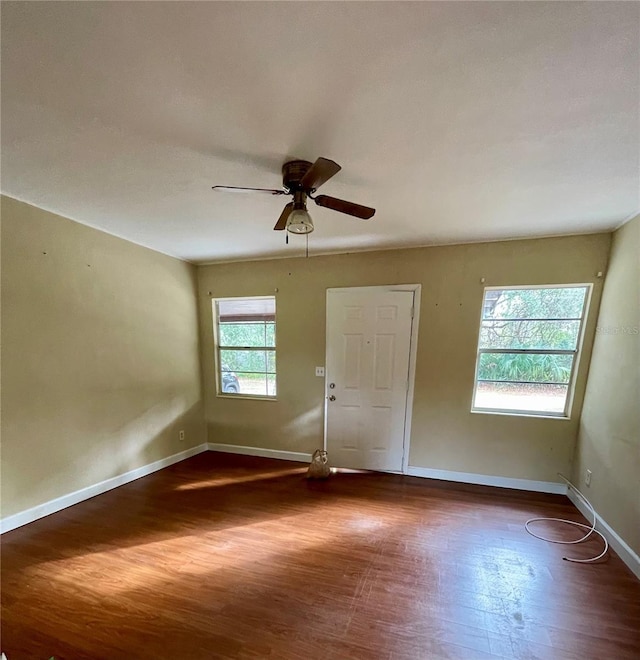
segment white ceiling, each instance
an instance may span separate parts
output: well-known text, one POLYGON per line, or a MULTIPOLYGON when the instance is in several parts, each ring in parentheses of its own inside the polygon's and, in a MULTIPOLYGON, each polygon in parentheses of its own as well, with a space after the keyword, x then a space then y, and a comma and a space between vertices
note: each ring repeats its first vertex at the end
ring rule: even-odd
POLYGON ((321 155, 339 162, 344 168, 321 192, 378 208, 372 221, 364 221, 312 206, 316 230, 308 239, 311 253, 588 232, 612 229, 639 210, 639 3, 369 2, 356 3, 2 2, 2 192, 163 252, 195 262, 301 254, 305 238, 293 236, 286 247, 283 232, 271 231, 287 198, 211 192, 212 184, 279 187, 281 164, 291 156, 311 160, 321 155))

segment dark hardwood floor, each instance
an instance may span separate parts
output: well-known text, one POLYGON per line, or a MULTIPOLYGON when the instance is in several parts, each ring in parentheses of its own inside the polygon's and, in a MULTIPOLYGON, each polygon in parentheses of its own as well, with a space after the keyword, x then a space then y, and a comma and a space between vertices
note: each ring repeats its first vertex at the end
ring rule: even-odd
POLYGON ((455 659, 514 658, 619 660, 640 658, 640 583, 615 554, 596 566, 562 562, 564 554, 587 557, 601 547, 596 539, 578 547, 557 546, 531 538, 522 528, 527 518, 540 515, 584 520, 566 498, 372 473, 339 473, 325 483, 307 483, 301 464, 208 452, 2 536, 2 648, 9 660, 169 658, 179 660, 226 658, 323 659, 455 659))

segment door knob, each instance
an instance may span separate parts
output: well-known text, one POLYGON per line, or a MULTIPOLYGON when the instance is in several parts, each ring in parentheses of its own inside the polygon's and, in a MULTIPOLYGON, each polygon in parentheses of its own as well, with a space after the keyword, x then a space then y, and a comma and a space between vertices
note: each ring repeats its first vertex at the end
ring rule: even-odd
POLYGON ((332 395, 330 396, 329 397, 329 401, 335 401, 336 399, 337 398, 333 395, 332 395))

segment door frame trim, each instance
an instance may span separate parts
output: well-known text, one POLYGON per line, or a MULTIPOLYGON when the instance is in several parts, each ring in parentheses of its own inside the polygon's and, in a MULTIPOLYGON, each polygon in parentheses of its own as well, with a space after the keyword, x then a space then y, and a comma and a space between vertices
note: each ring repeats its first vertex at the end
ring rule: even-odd
MULTIPOLYGON (((408 474, 413 405, 417 357, 418 333, 420 317, 422 284, 396 284, 394 285, 383 285, 348 287, 334 287, 326 289, 325 310, 325 369, 329 334, 327 309, 330 293, 354 293, 359 291, 376 292, 413 292, 413 316, 411 325, 409 355, 408 384, 405 401, 405 411, 403 431, 403 443, 402 474, 408 474)), ((323 447, 327 450, 327 426, 328 404, 327 384, 325 375, 324 392, 324 414, 323 447)))

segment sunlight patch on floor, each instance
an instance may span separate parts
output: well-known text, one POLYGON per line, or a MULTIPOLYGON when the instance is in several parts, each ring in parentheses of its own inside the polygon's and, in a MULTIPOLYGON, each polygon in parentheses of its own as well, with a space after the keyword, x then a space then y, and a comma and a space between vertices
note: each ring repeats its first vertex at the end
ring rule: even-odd
POLYGON ((295 468, 283 470, 271 471, 257 473, 244 476, 218 477, 213 477, 209 479, 199 481, 191 482, 177 486, 175 490, 183 491, 226 486, 254 482, 290 475, 299 474, 303 474, 307 468, 295 468))
MULTIPOLYGON (((224 576, 231 571, 241 570, 244 565, 259 563, 267 567, 282 563, 283 558, 297 554, 302 555, 321 546, 331 546, 344 528, 348 536, 368 533, 388 526, 385 522, 362 512, 340 523, 331 525, 318 525, 311 534, 283 533, 283 530, 295 530, 304 528, 295 521, 302 517, 316 516, 320 508, 322 517, 330 520, 344 517, 332 514, 332 507, 325 502, 319 502, 304 511, 290 515, 279 515, 273 519, 234 525, 208 532, 204 529, 198 534, 183 535, 177 538, 169 536, 149 541, 139 540, 135 545, 102 551, 87 550, 87 554, 44 562, 25 570, 25 577, 34 582, 46 576, 47 583, 56 582, 90 585, 89 591, 106 596, 115 596, 139 589, 155 589, 157 584, 179 576, 204 577, 214 574, 224 576), (210 560, 204 564, 201 560, 203 546, 208 546, 210 560), (110 566, 109 571, 105 572, 105 566, 110 566)), ((342 510, 341 504, 336 511, 342 510)))

